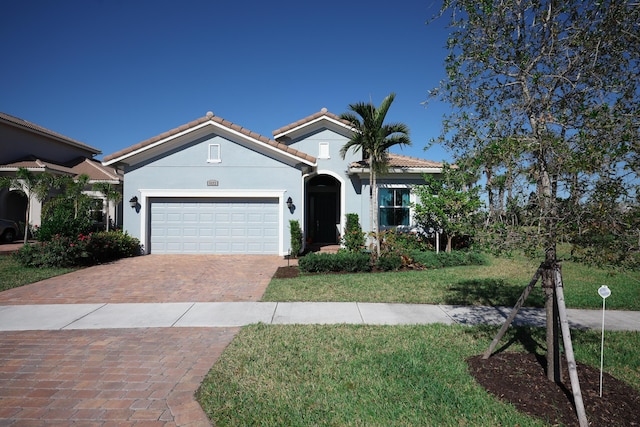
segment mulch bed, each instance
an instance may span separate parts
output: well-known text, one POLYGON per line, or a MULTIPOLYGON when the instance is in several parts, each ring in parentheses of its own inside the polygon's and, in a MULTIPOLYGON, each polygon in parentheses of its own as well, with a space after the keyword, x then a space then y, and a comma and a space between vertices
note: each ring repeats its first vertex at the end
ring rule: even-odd
MULTIPOLYGON (((520 411, 544 420, 553 425, 579 426, 573 402, 572 390, 566 363, 563 367, 563 383, 558 385, 547 379, 545 371, 546 360, 544 356, 531 354, 506 352, 493 355, 488 360, 483 360, 481 355, 471 357, 467 361, 471 375, 490 393, 502 400, 510 402, 520 411)), ((578 375, 585 409, 590 426, 640 426, 640 393, 630 386, 606 373, 603 374, 603 396, 599 398, 600 378, 600 370, 577 362, 578 375)))
MULTIPOLYGON (((541 419, 552 425, 579 426, 575 409, 573 405, 573 396, 566 361, 563 367, 563 382, 558 385, 546 378, 546 361, 544 356, 527 353, 504 352, 492 355, 489 359, 483 360, 481 355, 470 357, 467 361, 470 373, 487 391, 500 399, 511 403, 520 411, 541 419)), ((599 398, 600 378, 600 370, 577 362, 578 374, 587 418, 591 427, 608 426, 640 426, 640 392, 623 382, 606 373, 603 374, 603 396, 599 398)), ((297 266, 279 267, 273 278, 295 278, 300 274, 297 266)))
POLYGON ((299 276, 300 275, 298 266, 288 266, 286 267, 278 267, 278 268, 275 273, 272 277, 275 278, 283 279, 290 278, 295 278, 299 276))

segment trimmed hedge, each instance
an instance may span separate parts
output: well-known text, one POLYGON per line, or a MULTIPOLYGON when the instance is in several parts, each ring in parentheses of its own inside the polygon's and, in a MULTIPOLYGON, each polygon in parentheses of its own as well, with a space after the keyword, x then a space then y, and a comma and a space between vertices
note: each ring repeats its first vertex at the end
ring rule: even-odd
POLYGON ((299 259, 298 264, 300 270, 304 272, 364 272, 372 270, 370 254, 365 253, 340 252, 336 254, 324 253, 310 253, 299 259))
MULTIPOLYGON (((310 253, 299 259, 298 264, 300 271, 312 273, 327 272, 367 272, 372 270, 371 254, 363 252, 357 253, 342 251, 336 254, 326 253, 310 253)), ((413 251, 410 255, 413 264, 426 268, 438 268, 471 265, 488 265, 488 259, 483 253, 474 252, 454 251, 450 253, 444 252, 439 253, 431 252, 413 251)), ((378 269, 386 271, 397 271, 406 264, 405 259, 402 255, 388 253, 380 255, 375 264, 378 269)))

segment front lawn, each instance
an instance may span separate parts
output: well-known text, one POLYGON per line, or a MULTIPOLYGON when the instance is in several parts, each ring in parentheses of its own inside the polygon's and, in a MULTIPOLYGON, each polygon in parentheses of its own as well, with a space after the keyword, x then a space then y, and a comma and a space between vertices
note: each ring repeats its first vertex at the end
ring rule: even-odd
POLYGON ((7 255, 5 256, 0 256, 0 291, 3 291, 35 282, 77 270, 77 268, 31 268, 23 267, 21 264, 14 260, 12 256, 7 255))
MULTIPOLYGON (((376 273, 303 275, 294 279, 272 279, 262 301, 344 301, 402 303, 417 303, 463 305, 513 306, 539 266, 539 261, 533 261, 524 257, 502 258, 490 257, 490 264, 483 266, 466 266, 417 271, 376 273)), ((603 301, 596 291, 602 285, 608 285, 613 294, 607 299, 607 309, 640 310, 640 272, 615 272, 570 262, 563 262, 563 278, 567 308, 600 309, 603 301)), ((526 306, 542 307, 545 303, 539 283, 527 300, 526 306)))
MULTIPOLYGON (((485 351, 497 328, 434 325, 404 326, 332 325, 252 325, 243 329, 212 368, 198 392, 198 400, 214 424, 220 426, 247 425, 355 425, 392 426, 424 425, 441 426, 493 426, 502 425, 541 426, 547 424, 517 411, 514 406, 498 399, 486 392, 469 373, 465 358, 485 351)), ((608 333, 606 370, 640 390, 640 363, 635 350, 640 346, 640 332, 614 332, 608 333)), ((508 351, 527 351, 534 341, 536 346, 544 346, 544 330, 530 328, 511 328, 501 343, 507 343, 508 351)), ((599 332, 579 332, 574 333, 574 347, 578 361, 599 367, 599 332)))

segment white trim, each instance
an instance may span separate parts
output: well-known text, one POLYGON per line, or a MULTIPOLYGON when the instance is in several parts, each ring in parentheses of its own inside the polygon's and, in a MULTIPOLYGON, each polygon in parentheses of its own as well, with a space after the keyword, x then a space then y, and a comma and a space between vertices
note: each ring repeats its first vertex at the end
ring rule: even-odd
POLYGON ((274 198, 278 199, 279 209, 279 255, 284 256, 284 212, 285 208, 284 197, 286 190, 229 190, 177 189, 139 189, 140 197, 139 203, 141 207, 138 213, 140 216, 140 242, 142 242, 145 248, 150 248, 150 237, 149 233, 150 221, 149 215, 150 203, 150 198, 235 198, 239 199, 246 198, 274 198))
POLYGON ((208 122, 204 122, 200 124, 167 137, 133 151, 125 154, 121 156, 110 160, 106 162, 103 161, 103 165, 106 166, 119 162, 127 158, 137 155, 154 148, 167 142, 171 140, 176 139, 182 136, 200 129, 208 125, 208 122))
POLYGON ((317 158, 320 159, 326 160, 331 158, 330 155, 330 144, 329 142, 321 141, 318 145, 318 154, 317 158))
POLYGON ((274 135, 274 139, 278 139, 287 135, 288 134, 293 133, 304 128, 315 124, 325 120, 335 124, 348 130, 354 132, 356 131, 354 127, 349 126, 342 122, 325 115, 322 116, 285 131, 278 134, 274 135))
POLYGON ((331 176, 340 182, 340 204, 339 229, 338 231, 341 236, 345 226, 345 212, 346 196, 345 181, 340 175, 333 171, 329 170, 319 170, 312 176, 315 177, 321 175, 327 175, 331 176))
MULTIPOLYGON (((413 174, 424 173, 433 174, 442 173, 442 168, 436 167, 411 167, 407 168, 389 168, 388 173, 391 174, 401 174, 406 173, 413 174)), ((369 175, 369 167, 348 167, 348 174, 369 175)))
POLYGON ((264 142, 228 127, 222 125, 216 122, 209 120, 193 127, 177 133, 123 155, 103 163, 104 167, 116 163, 121 162, 128 158, 132 157, 159 146, 165 143, 179 138, 188 134, 204 128, 207 126, 212 126, 218 129, 223 133, 234 135, 242 140, 250 142, 278 155, 312 166, 316 164, 308 160, 272 146, 264 142))
POLYGON ((221 144, 219 143, 209 143, 208 146, 207 163, 221 163, 221 144), (213 147, 217 147, 217 156, 212 156, 212 149, 213 147))
MULTIPOLYGON (((378 189, 409 189, 409 206, 408 204, 409 212, 409 226, 401 226, 404 227, 414 227, 414 221, 413 219, 415 212, 413 205, 417 203, 417 198, 415 193, 413 190, 414 185, 410 184, 395 183, 393 184, 382 184, 378 185, 378 189)), ((376 206, 379 211, 383 206, 380 205, 379 201, 376 201, 376 206)), ((384 226, 391 228, 400 227, 398 226, 384 226)), ((377 225, 380 227, 380 224, 377 225)))

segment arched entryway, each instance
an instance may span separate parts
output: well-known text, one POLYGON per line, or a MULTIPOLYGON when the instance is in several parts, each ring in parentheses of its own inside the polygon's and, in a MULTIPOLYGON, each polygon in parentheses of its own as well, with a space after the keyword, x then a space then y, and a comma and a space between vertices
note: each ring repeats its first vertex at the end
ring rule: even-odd
POLYGON ((341 206, 340 205, 341 183, 335 178, 329 175, 317 175, 308 181, 306 187, 306 220, 305 224, 307 241, 313 244, 335 244, 339 243, 339 230, 341 206))

